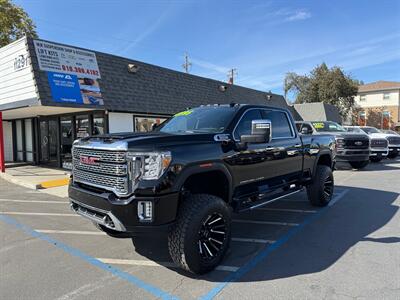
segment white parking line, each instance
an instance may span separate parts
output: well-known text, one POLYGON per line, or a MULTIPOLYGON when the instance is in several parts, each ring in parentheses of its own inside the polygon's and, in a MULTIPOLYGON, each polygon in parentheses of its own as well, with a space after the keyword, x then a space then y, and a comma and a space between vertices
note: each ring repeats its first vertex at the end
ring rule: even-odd
MULTIPOLYGON (((95 258, 97 259, 104 263, 109 264, 125 265, 144 266, 161 267, 178 268, 174 263, 170 262, 158 262, 147 260, 137 260, 121 259, 99 258, 95 258)), ((231 272, 236 272, 239 268, 239 267, 230 266, 218 265, 215 270, 231 272)))
MULTIPOLYGON (((41 233, 52 234, 62 234, 83 235, 91 235, 102 236, 107 235, 106 233, 99 231, 83 231, 63 230, 58 230, 40 229, 36 229, 34 230, 41 233)), ((266 244, 267 243, 273 243, 276 241, 272 240, 260 239, 244 238, 240 238, 232 237, 231 240, 237 242, 258 243, 266 244)))
POLYGON ((273 211, 280 211, 287 212, 304 213, 315 213, 318 211, 314 210, 307 210, 293 209, 275 208, 260 208, 256 210, 273 211))
POLYGON ((274 240, 257 239, 247 238, 236 238, 232 237, 231 240, 237 242, 242 242, 255 243, 259 243, 264 244, 271 243, 271 244, 275 242, 274 240))
POLYGON ((79 217, 79 215, 77 214, 58 213, 46 213, 28 212, 22 212, 4 211, 0 211, 0 214, 11 215, 23 215, 42 216, 52 216, 71 217, 79 217))
POLYGON ((47 233, 47 234, 51 233, 56 234, 66 234, 85 235, 96 235, 101 236, 108 235, 104 232, 100 231, 82 231, 64 230, 55 230, 39 229, 35 229, 35 231, 42 233, 47 233))
POLYGON ((58 201, 34 200, 24 200, 6 199, 0 199, 0 202, 7 202, 24 203, 37 203, 54 204, 67 204, 70 202, 66 201, 58 201))
POLYGON ((289 226, 297 226, 300 224, 296 223, 278 222, 269 221, 265 221, 247 220, 239 219, 235 219, 231 222, 242 223, 256 224, 271 225, 289 226))

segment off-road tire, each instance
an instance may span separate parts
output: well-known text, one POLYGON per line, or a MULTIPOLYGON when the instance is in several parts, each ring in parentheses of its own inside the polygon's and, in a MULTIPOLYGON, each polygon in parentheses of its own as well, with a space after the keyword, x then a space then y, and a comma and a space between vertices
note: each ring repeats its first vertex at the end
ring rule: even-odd
POLYGON ((351 168, 358 169, 362 169, 366 167, 369 163, 369 160, 365 161, 354 161, 350 162, 350 165, 353 167, 351 168))
POLYGON ((383 158, 382 156, 373 156, 375 157, 370 157, 370 161, 376 163, 380 162, 383 158))
POLYGON ((391 153, 390 151, 387 157, 391 159, 393 159, 397 157, 399 153, 396 151, 392 151, 391 153))
POLYGON ((330 167, 323 165, 318 165, 314 178, 313 182, 307 186, 307 193, 310 203, 314 206, 326 206, 331 200, 333 195, 334 185, 334 180, 333 173, 330 167), (329 185, 329 191, 327 190, 329 185))
POLYGON ((172 227, 169 233, 168 240, 168 246, 170 255, 173 261, 180 267, 185 270, 195 274, 203 274, 212 270, 219 264, 229 246, 231 230, 231 211, 227 204, 221 199, 215 196, 206 194, 193 194, 186 197, 182 202, 178 211, 177 221, 172 227), (215 258, 204 259, 199 251, 201 231, 208 217, 216 214, 220 215, 227 226, 224 227, 225 233, 220 251, 216 253, 215 258))

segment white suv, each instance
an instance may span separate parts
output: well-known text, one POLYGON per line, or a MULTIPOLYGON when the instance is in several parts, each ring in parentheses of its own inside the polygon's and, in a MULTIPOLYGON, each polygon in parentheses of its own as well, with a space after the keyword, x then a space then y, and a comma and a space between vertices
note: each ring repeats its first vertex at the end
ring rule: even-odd
POLYGON ((368 135, 370 140, 370 160, 373 162, 378 162, 382 160, 384 158, 388 156, 389 152, 389 143, 387 139, 385 134, 376 133, 370 134, 369 134, 359 126, 343 126, 348 132, 361 133, 368 135))
POLYGON ((388 158, 393 158, 397 157, 400 152, 400 136, 396 134, 386 133, 383 132, 374 127, 366 126, 362 126, 361 129, 365 132, 371 137, 383 137, 387 139, 388 140, 388 144, 389 150, 388 158))

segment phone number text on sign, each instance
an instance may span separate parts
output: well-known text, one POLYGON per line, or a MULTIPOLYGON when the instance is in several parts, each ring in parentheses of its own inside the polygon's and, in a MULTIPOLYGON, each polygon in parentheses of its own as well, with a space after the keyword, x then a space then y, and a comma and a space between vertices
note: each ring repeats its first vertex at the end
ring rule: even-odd
POLYGON ((33 40, 40 70, 44 71, 68 73, 71 74, 78 75, 93 79, 98 79, 101 77, 97 62, 96 55, 94 52, 84 50, 39 40, 33 40))
POLYGON ((69 73, 74 72, 72 73, 86 74, 90 75, 95 76, 98 78, 100 77, 99 71, 97 70, 81 68, 82 67, 76 67, 72 66, 62 65, 62 70, 69 73))

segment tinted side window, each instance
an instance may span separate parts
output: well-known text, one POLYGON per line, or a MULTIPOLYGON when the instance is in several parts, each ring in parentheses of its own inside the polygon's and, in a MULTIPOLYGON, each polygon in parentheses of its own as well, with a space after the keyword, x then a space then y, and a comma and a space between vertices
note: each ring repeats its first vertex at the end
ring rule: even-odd
POLYGON ((272 126, 272 138, 292 137, 294 134, 292 131, 289 121, 286 114, 282 112, 276 111, 271 111, 263 110, 262 113, 263 119, 267 119, 271 120, 272 126))
POLYGON ((257 120, 262 119, 260 111, 257 109, 253 109, 246 111, 240 120, 235 130, 234 134, 234 138, 239 140, 241 135, 247 135, 251 134, 251 130, 252 120, 257 120))
POLYGON ((304 123, 306 124, 303 124, 302 128, 306 128, 310 134, 311 133, 313 132, 312 127, 308 124, 304 123))

